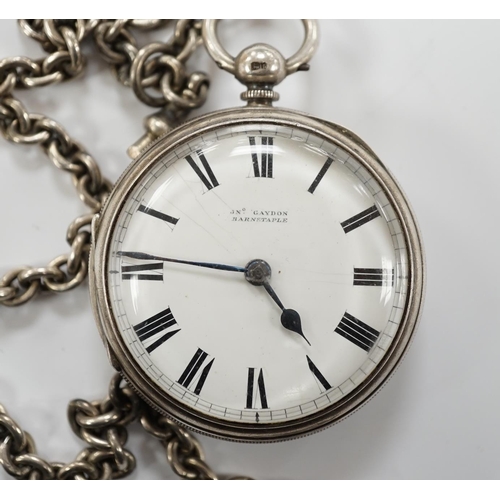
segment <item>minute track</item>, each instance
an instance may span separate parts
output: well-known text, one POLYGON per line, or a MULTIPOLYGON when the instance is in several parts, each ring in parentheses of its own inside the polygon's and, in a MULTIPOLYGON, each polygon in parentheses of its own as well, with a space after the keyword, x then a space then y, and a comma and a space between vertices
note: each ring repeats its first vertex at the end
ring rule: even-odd
MULTIPOLYGON (((122 210, 129 212, 116 222, 116 239, 107 269, 121 269, 121 265, 163 264, 164 283, 128 280, 108 275, 122 301, 113 303, 126 316, 116 319, 122 329, 165 308, 167 300, 180 326, 173 326, 145 340, 145 349, 174 329, 183 328, 149 355, 137 341, 130 351, 149 379, 172 403, 207 421, 268 433, 267 426, 295 425, 343 400, 357 386, 367 380, 396 337, 406 289, 405 277, 411 275, 400 261, 405 257, 405 242, 396 214, 373 176, 341 149, 299 131, 266 126, 247 129, 240 125, 190 140, 141 178, 141 186, 122 210), (346 311, 376 331, 376 342, 361 345, 334 331, 346 311), (254 137, 260 178, 262 171, 262 136, 273 137, 275 179, 255 179, 249 137, 254 137), (287 212, 288 224, 235 224, 232 213, 240 211, 250 217, 256 212, 287 212), (213 185, 197 152, 202 150, 220 184, 209 191, 186 159, 187 151, 208 181, 213 185), (160 219, 136 211, 140 202, 180 219, 172 232, 160 219), (340 222, 362 222, 372 214, 377 217, 346 233, 340 222), (313 193, 307 191, 324 166, 324 174, 313 193), (264 271, 263 281, 256 277, 263 268, 272 267, 272 276, 264 271), (288 307, 300 313, 301 329, 288 307), (286 308, 284 324, 279 320, 286 308), (392 287, 392 268, 396 276, 392 287), (329 167, 324 162, 334 157, 329 167)), ((123 335, 129 342, 130 331, 123 335)), ((134 271, 150 274, 156 271, 134 271)))

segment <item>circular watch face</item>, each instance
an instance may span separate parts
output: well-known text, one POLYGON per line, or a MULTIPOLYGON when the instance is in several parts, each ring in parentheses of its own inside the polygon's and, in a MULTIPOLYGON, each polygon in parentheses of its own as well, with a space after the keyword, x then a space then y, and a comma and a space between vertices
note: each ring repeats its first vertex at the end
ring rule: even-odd
MULTIPOLYGON (((308 431, 335 420, 333 412, 369 386, 400 346, 403 327, 409 313, 412 265, 406 226, 385 182, 365 160, 340 142, 302 126, 262 121, 248 122, 220 124, 183 138, 150 161, 120 198, 109 226, 103 271, 114 334, 113 339, 130 369, 124 371, 133 384, 148 388, 147 399, 192 427, 231 438, 259 436, 286 437, 308 431), (141 381, 134 383, 134 372, 141 381)), ((368 396, 360 395, 357 404, 368 396)))

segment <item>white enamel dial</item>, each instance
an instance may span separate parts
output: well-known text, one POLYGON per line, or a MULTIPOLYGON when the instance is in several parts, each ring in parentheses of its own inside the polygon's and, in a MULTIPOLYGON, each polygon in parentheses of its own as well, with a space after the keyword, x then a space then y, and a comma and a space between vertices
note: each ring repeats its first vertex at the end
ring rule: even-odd
POLYGON ((189 141, 151 166, 125 200, 111 236, 107 267, 110 303, 116 324, 130 357, 160 391, 194 411, 223 421, 259 424, 292 421, 321 410, 340 401, 364 381, 382 360, 399 328, 407 302, 408 286, 408 252, 400 221, 383 188, 360 163, 341 148, 307 132, 282 126, 249 124, 216 129, 189 141), (247 265, 260 258, 271 270, 261 285, 249 283, 247 265))

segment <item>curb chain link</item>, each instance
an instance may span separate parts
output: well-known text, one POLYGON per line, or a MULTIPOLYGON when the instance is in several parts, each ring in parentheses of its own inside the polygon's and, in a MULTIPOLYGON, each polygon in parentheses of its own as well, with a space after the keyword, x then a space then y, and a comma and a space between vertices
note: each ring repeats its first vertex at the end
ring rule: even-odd
POLYGON ((108 396, 101 401, 90 402, 79 399, 70 402, 68 408, 68 419, 74 433, 89 445, 77 455, 74 461, 67 464, 56 462, 50 462, 37 455, 35 444, 30 434, 22 429, 7 413, 0 404, 0 463, 6 472, 17 479, 42 480, 52 480, 56 479, 95 480, 119 479, 130 475, 136 467, 135 456, 125 448, 128 438, 127 425, 137 421, 148 433, 160 441, 166 452, 167 459, 176 475, 186 479, 220 479, 206 463, 200 444, 195 437, 168 418, 160 415, 148 407, 124 382, 120 374, 116 374, 111 380, 108 396))
POLYGON ((70 173, 79 197, 91 210, 91 214, 78 218, 69 225, 67 241, 71 248, 70 254, 57 256, 46 267, 36 268, 27 266, 8 271, 0 280, 0 305, 17 306, 26 303, 41 291, 63 292, 74 288, 83 282, 87 274, 87 264, 90 245, 90 227, 91 215, 99 212, 112 187, 110 182, 103 177, 96 161, 85 149, 70 137, 63 127, 53 120, 41 114, 28 112, 20 101, 12 96, 12 90, 49 85, 80 76, 86 66, 80 47, 81 42, 92 33, 100 54, 111 66, 119 81, 132 87, 138 98, 147 105, 168 108, 171 116, 174 108, 179 115, 204 103, 208 87, 208 77, 202 72, 187 73, 184 65, 201 41, 201 26, 198 20, 178 20, 171 38, 167 43, 151 43, 140 49, 130 29, 153 30, 165 26, 166 20, 123 20, 19 20, 21 31, 39 43, 49 54, 45 59, 35 60, 22 56, 0 59, 0 131, 7 140, 19 144, 38 144, 56 167, 70 173))
MULTIPOLYGON (((85 70, 85 59, 81 52, 81 43, 92 33, 99 52, 121 83, 131 87, 138 98, 149 106, 162 107, 179 115, 204 104, 209 83, 207 75, 200 72, 187 73, 184 65, 201 41, 201 23, 195 20, 177 20, 171 39, 166 43, 152 43, 140 48, 129 29, 154 30, 165 26, 166 20, 38 20, 19 20, 21 30, 40 44, 49 56, 36 60, 23 56, 10 57, 0 60, 0 131, 7 140, 19 144, 38 144, 56 167, 70 174, 78 194, 92 212, 75 219, 68 227, 66 238, 71 249, 70 253, 58 256, 45 267, 21 267, 13 269, 0 278, 0 305, 18 306, 29 301, 41 291, 65 292, 81 284, 87 275, 91 233, 90 226, 93 215, 100 210, 112 186, 103 176, 96 160, 55 121, 41 114, 29 112, 11 93, 15 90, 51 85, 80 76, 85 70)), ((47 461, 37 455, 34 440, 8 414, 5 408, 0 404, 0 463, 7 473, 18 479, 117 479, 127 476, 136 468, 135 456, 124 447, 128 439, 127 425, 137 421, 165 447, 168 462, 179 477, 191 479, 219 479, 205 462, 201 446, 193 436, 168 418, 153 411, 124 383, 119 373, 111 381, 108 397, 101 401, 72 400, 68 407, 68 417, 72 431, 89 445, 69 464, 47 461)))

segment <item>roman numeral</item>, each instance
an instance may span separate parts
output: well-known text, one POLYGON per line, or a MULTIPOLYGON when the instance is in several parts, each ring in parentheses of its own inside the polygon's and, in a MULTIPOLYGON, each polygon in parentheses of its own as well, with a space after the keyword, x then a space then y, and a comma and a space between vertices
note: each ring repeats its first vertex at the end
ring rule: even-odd
POLYGON ((363 268, 354 268, 354 274, 353 285, 364 286, 394 286, 394 269, 363 268))
POLYGON ((209 178, 204 174, 191 155, 186 156, 186 159, 195 172, 208 190, 210 190, 219 185, 219 183, 216 178, 202 151, 198 149, 197 154, 199 159, 209 178))
POLYGON ((308 190, 311 194, 313 194, 321 180, 322 180, 329 168, 333 162, 333 158, 327 158, 327 159, 317 176, 312 183, 308 190))
POLYGON ((309 368, 319 383, 323 386, 325 390, 328 390, 332 388, 332 387, 323 375, 309 357, 309 356, 306 355, 307 361, 309 368))
POLYGON ((153 263, 137 265, 122 265, 121 271, 122 273, 122 280, 130 280, 135 279, 140 280, 159 281, 163 281, 163 263, 161 262, 159 263, 153 263), (161 271, 156 273, 148 273, 143 271, 161 271))
POLYGON ((202 389, 208 375, 213 365, 215 358, 213 358, 203 368, 199 376, 198 373, 207 359, 208 355, 206 352, 199 348, 198 349, 186 368, 177 382, 190 391, 192 386, 196 381, 197 383, 193 392, 195 395, 199 395, 202 389))
POLYGON ((341 223, 342 228, 346 234, 355 229, 380 216, 380 213, 375 204, 367 210, 365 210, 341 223))
POLYGON ((141 204, 138 208, 138 211, 164 221, 170 224, 175 226, 179 220, 179 219, 163 213, 141 204))
POLYGON ((256 374, 256 368, 249 368, 248 371, 247 396, 246 403, 246 409, 255 409, 256 400, 258 396, 260 400, 260 409, 269 409, 267 399, 264 381, 263 371, 264 370, 260 369, 259 374, 257 378, 257 384, 255 384, 256 374))
POLYGON ((365 323, 346 312, 344 316, 334 331, 340 335, 362 349, 368 352, 372 348, 380 333, 365 323))
MULTIPOLYGON (((177 323, 169 307, 167 309, 132 327, 143 344, 147 340, 159 333, 167 330, 177 324, 177 323)), ((147 353, 151 353, 174 335, 180 331, 180 329, 172 330, 165 333, 148 346, 146 348, 147 353)))
POLYGON ((249 135, 249 139, 253 168, 255 177, 273 178, 273 143, 274 139, 271 137, 261 137, 261 147, 259 148, 256 143, 255 137, 249 135), (259 154, 258 156, 259 149, 261 150, 260 161, 260 166, 259 163, 259 154))

